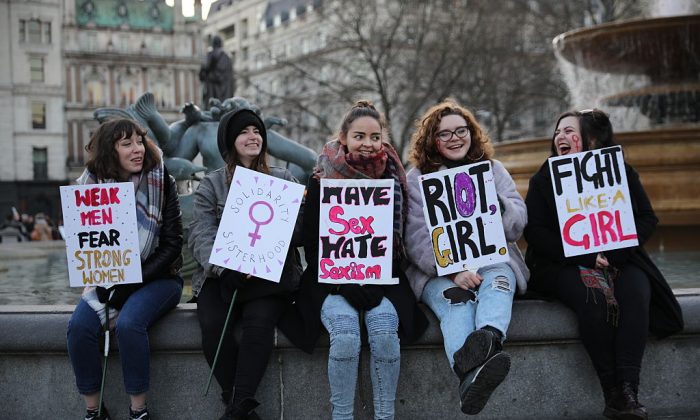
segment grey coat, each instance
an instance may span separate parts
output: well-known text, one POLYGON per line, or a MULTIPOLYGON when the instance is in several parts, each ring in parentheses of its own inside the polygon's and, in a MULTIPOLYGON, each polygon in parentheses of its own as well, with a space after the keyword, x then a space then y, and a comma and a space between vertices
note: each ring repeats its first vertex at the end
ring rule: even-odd
MULTIPOLYGON (((406 272, 415 295, 419 299, 427 282, 433 278, 438 277, 430 235, 424 218, 423 205, 419 178, 422 174, 416 167, 408 171, 407 178, 409 199, 408 212, 405 229, 405 242, 409 259, 411 263, 406 272)), ((515 184, 510 175, 499 160, 491 159, 492 166, 497 194, 502 208, 502 218, 510 259, 508 263, 516 275, 518 293, 522 294, 526 292, 529 272, 521 253, 515 242, 521 237, 527 221, 527 211, 524 201, 516 189, 515 184)), ((447 169, 443 166, 439 170, 447 169)))
MULTIPOLYGON (((229 189, 225 166, 209 173, 200 183, 195 193, 193 216, 188 231, 187 245, 195 260, 198 264, 192 277, 192 290, 193 296, 197 296, 207 278, 215 278, 220 276, 225 268, 209 263, 209 257, 211 253, 218 227, 222 217, 229 189)), ((301 273, 301 268, 295 256, 300 227, 299 221, 303 213, 303 206, 297 218, 293 237, 285 263, 283 280, 280 284, 293 288, 298 286, 301 273)), ((297 182, 288 170, 276 167, 270 167, 270 175, 293 182, 297 182)), ((277 284, 261 280, 268 289, 277 284)))

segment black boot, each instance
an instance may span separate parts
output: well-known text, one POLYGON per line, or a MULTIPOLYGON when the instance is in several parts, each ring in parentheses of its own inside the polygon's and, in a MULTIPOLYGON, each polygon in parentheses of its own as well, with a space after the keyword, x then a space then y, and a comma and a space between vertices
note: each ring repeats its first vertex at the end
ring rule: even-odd
POLYGON ((455 352, 453 356, 454 362, 454 370, 461 382, 469 372, 485 363, 487 360, 502 350, 502 345, 499 337, 490 331, 485 329, 480 329, 472 332, 466 339, 462 347, 455 352))
POLYGON ((232 401, 227 407, 224 415, 219 420, 255 420, 260 418, 252 411, 260 405, 254 398, 247 398, 235 404, 232 401))
POLYGON ((647 409, 638 401, 638 385, 631 382, 622 382, 606 395, 606 406, 603 413, 607 418, 623 420, 646 420, 648 417, 647 409))

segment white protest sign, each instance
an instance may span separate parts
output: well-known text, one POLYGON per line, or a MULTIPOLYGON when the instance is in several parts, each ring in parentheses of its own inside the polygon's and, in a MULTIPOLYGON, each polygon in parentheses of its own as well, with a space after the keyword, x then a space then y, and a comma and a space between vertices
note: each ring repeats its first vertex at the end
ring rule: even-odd
POLYGON ((209 260, 213 264, 274 282, 279 283, 304 193, 304 186, 299 184, 251 170, 238 166, 235 171, 227 198, 224 210, 209 260))
POLYGON ((319 245, 318 282, 336 284, 398 284, 398 279, 392 277, 393 223, 394 201, 394 180, 358 180, 321 179, 320 188, 319 245))
POLYGON ((66 245, 69 279, 71 287, 80 287, 90 285, 108 287, 115 285, 142 282, 140 251, 136 215, 134 185, 130 182, 60 187, 64 225, 64 237, 66 245))
POLYGON ((549 163, 553 188, 564 252, 567 257, 635 246, 638 242, 621 146, 612 147, 550 158, 549 163))
POLYGON ((438 274, 442 276, 466 270, 477 271, 480 267, 510 260, 490 161, 485 161, 420 176, 424 215, 430 235, 438 274))

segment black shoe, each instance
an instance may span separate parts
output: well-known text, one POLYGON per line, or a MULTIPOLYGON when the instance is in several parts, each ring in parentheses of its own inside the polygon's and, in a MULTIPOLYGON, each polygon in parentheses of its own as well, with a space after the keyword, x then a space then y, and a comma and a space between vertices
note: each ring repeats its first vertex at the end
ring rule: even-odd
POLYGON ((480 329, 472 332, 466 339, 462 347, 455 352, 453 356, 454 362, 454 370, 461 382, 470 371, 480 366, 496 354, 502 350, 502 345, 499 339, 490 331, 484 329, 480 329))
POLYGON ((227 407, 224 416, 221 417, 220 420, 255 420, 260 418, 252 411, 260 405, 255 399, 247 398, 234 405, 232 401, 227 407))
POLYGON ((85 417, 85 420, 110 420, 110 416, 104 404, 102 404, 101 408, 101 412, 99 416, 98 414, 98 410, 87 410, 85 417))
POLYGON ((606 406, 603 413, 604 416, 611 419, 626 420, 644 420, 648 419, 648 414, 646 409, 638 400, 638 389, 637 385, 630 382, 623 382, 610 391, 604 392, 606 399, 606 406))
POLYGON ((461 382, 459 388, 461 407, 463 413, 472 415, 477 414, 483 409, 493 392, 508 374, 510 367, 510 356, 504 352, 498 352, 479 367, 469 372, 461 382))
POLYGON ((147 407, 145 407, 141 410, 137 411, 133 411, 129 406, 129 420, 150 420, 150 416, 147 407))

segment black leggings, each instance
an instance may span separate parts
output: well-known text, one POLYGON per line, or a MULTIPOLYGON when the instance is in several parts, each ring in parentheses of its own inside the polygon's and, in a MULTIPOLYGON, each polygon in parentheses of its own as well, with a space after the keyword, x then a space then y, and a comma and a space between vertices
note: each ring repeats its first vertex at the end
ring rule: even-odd
MULTIPOLYGON (((287 303, 286 299, 274 296, 267 296, 243 303, 236 301, 222 345, 214 374, 223 391, 231 391, 235 388, 233 403, 237 403, 246 398, 253 398, 266 369, 273 348, 275 327, 287 303), (240 342, 237 344, 233 331, 235 325, 240 325, 241 331, 240 342)), ((213 362, 220 337, 229 307, 229 303, 223 300, 218 279, 207 279, 197 298, 197 313, 201 329, 203 351, 210 367, 213 362)))
POLYGON ((646 274, 637 266, 629 264, 622 267, 620 274, 614 283, 614 294, 619 306, 619 320, 616 328, 608 317, 608 310, 605 298, 600 289, 588 289, 581 280, 578 267, 568 266, 559 271, 557 278, 543 279, 539 286, 542 290, 552 294, 575 312, 578 319, 580 335, 584 346, 591 359, 603 388, 607 389, 622 381, 638 383, 642 359, 648 335, 650 297, 651 293, 649 280, 646 274))

